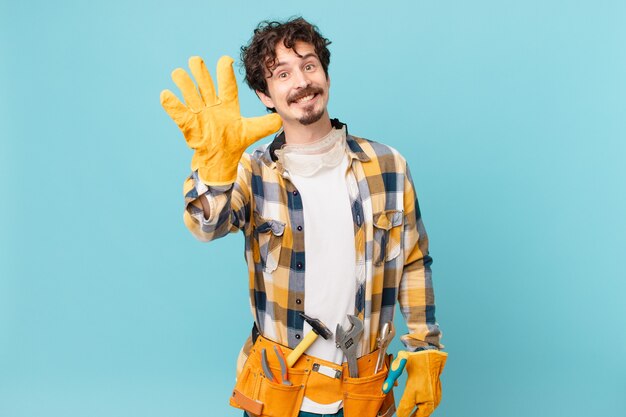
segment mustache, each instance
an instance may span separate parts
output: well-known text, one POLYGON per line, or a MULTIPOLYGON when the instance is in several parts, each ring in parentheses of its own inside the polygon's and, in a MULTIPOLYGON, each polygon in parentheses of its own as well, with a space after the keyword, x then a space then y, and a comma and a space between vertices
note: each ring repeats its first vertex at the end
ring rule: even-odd
POLYGON ((319 87, 310 86, 294 94, 288 98, 288 103, 290 104, 304 97, 311 95, 317 94, 321 94, 323 93, 323 89, 319 87))

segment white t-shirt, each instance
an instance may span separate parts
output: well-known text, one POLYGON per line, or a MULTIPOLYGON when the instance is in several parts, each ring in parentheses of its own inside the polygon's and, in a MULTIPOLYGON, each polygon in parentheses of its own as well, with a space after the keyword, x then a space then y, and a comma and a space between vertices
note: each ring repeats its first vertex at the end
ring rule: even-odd
MULTIPOLYGON (((305 253, 305 294, 304 311, 306 315, 321 320, 334 334, 338 323, 346 329, 351 326, 346 316, 354 313, 356 287, 355 264, 354 228, 346 179, 349 161, 345 143, 345 130, 332 130, 329 135, 311 145, 285 146, 279 152, 290 179, 298 190, 302 199, 304 219, 305 253)), ((328 340, 319 337, 307 350, 308 354, 340 365, 344 360, 343 352, 337 348, 333 337, 328 340)), ((335 414, 342 406, 342 401, 330 404, 319 404, 305 397, 300 410, 320 414, 335 414)), ((305 322, 303 332, 306 336, 312 327, 305 322)))

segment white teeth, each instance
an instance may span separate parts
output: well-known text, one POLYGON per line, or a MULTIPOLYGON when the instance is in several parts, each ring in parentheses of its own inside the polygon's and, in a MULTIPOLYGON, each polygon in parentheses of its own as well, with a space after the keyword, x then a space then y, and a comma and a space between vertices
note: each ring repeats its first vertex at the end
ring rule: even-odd
POLYGON ((313 94, 301 98, 296 101, 298 103, 304 102, 307 101, 311 101, 309 100, 313 99, 314 95, 313 94))

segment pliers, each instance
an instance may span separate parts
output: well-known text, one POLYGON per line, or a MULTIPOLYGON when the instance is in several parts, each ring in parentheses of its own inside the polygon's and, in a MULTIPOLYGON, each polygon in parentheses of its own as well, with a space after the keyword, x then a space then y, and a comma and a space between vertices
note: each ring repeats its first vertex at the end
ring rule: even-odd
MULTIPOLYGON (((273 348, 281 368, 281 381, 283 385, 291 386, 292 384, 288 378, 288 370, 286 364, 285 358, 283 353, 279 346, 275 345, 274 344, 273 348)), ((265 348, 261 350, 261 361, 262 367, 266 377, 274 383, 278 383, 277 379, 274 376, 269 367, 269 364, 267 356, 266 350, 265 348)))

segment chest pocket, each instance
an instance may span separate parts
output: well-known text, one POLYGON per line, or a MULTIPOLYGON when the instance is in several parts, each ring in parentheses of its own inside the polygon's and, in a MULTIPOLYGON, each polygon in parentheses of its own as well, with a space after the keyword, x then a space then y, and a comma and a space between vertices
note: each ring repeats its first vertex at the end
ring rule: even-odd
POLYGON ((388 210, 386 211, 374 214, 373 219, 373 230, 374 234, 373 251, 373 258, 375 266, 379 266, 386 262, 393 260, 401 253, 402 245, 403 212, 399 210, 388 210))
POLYGON ((253 254, 255 263, 260 263, 264 272, 270 273, 276 270, 279 262, 282 244, 282 238, 285 228, 285 223, 275 220, 262 218, 255 213, 255 222, 253 242, 253 254))

